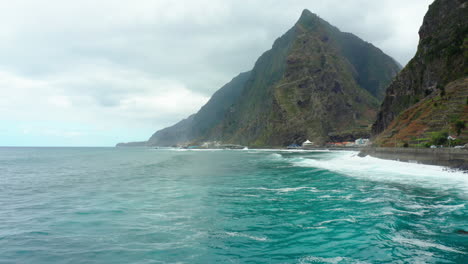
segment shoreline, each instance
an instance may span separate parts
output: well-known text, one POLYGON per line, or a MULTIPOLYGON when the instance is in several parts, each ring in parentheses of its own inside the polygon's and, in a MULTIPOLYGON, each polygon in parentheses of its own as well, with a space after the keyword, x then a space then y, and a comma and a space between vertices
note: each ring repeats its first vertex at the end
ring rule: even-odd
MULTIPOLYGON (((359 157, 371 156, 372 157, 387 160, 392 160, 401 162, 431 165, 446 167, 450 169, 460 170, 468 173, 468 149, 442 148, 433 149, 427 148, 395 148, 373 147, 317 147, 292 149, 277 147, 265 147, 261 148, 249 148, 249 150, 282 151, 300 152, 313 151, 347 151, 358 152, 359 157)), ((199 149, 186 149, 189 150, 225 150, 220 148, 201 148, 199 149)), ((155 148, 146 146, 143 148, 155 148)), ((242 149, 234 149, 237 150, 244 150, 242 149)))
POLYGON ((435 149, 421 148, 394 148, 372 147, 362 148, 359 154, 360 157, 364 157, 368 155, 372 157, 389 160, 394 160, 402 162, 417 163, 421 164, 442 166, 463 171, 468 172, 468 149, 440 148, 435 149))
POLYGON ((468 149, 442 148, 433 149, 427 148, 394 148, 372 147, 316 147, 312 148, 293 149, 281 148, 257 148, 251 149, 268 150, 291 151, 347 151, 358 152, 359 157, 371 156, 372 157, 385 160, 391 160, 408 163, 413 163, 446 167, 450 169, 459 170, 468 173, 468 149))

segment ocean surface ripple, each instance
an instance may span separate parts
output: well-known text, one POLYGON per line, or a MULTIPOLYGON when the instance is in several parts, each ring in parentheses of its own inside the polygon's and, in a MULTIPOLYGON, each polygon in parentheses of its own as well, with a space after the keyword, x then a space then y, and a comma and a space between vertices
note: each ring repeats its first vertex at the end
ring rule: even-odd
POLYGON ((207 151, 160 150, 144 148, 0 148, 0 263, 320 263, 468 263, 468 236, 461 231, 468 231, 468 175, 459 172, 448 171, 440 167, 357 157, 356 152, 257 150, 207 151))

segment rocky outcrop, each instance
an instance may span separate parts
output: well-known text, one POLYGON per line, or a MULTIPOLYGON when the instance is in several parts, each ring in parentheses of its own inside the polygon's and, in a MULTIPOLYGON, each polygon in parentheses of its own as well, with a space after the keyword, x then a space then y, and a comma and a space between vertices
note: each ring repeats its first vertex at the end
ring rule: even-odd
MULTIPOLYGON (((467 37, 468 31, 468 4, 466 0, 436 0, 429 8, 419 32, 420 39, 416 55, 397 76, 387 89, 385 97, 372 130, 374 136, 381 134, 392 125, 392 122, 406 110, 424 99, 440 95, 444 96, 447 84, 468 75, 467 59, 468 55, 468 41, 467 37)), ((392 137, 398 137, 398 132, 394 131, 392 137)), ((466 116, 461 118, 466 120, 466 116)))

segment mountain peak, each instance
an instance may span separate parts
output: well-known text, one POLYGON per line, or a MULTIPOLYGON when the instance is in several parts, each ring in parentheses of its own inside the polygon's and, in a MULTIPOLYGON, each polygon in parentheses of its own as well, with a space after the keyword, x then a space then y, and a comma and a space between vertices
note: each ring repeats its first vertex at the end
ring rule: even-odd
POLYGON ((299 21, 304 20, 308 20, 313 19, 318 17, 317 15, 313 13, 309 10, 308 9, 304 9, 301 14, 300 19, 299 17, 299 21))
POLYGON ((302 12, 301 16, 312 15, 314 15, 310 10, 306 9, 305 8, 302 12))
POLYGON ((312 28, 320 23, 321 19, 318 16, 307 9, 304 9, 302 12, 300 17, 296 24, 299 24, 306 27, 307 28, 312 28))

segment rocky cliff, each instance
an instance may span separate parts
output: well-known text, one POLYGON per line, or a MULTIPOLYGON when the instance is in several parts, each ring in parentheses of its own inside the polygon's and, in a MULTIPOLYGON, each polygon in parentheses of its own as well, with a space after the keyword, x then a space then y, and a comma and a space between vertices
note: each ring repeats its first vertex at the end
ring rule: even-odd
POLYGON ((378 144, 385 146, 396 146, 400 144, 423 144, 429 142, 434 133, 460 134, 455 127, 467 121, 467 107, 468 85, 466 77, 468 73, 467 61, 468 53, 468 4, 466 0, 436 0, 429 8, 419 32, 420 39, 416 55, 397 76, 388 88, 378 116, 372 130, 378 144))
POLYGON ((296 24, 273 44, 272 49, 266 52, 259 58, 250 72, 242 74, 220 89, 199 112, 173 126, 156 132, 148 141, 148 145, 166 146, 183 143, 193 143, 216 140, 228 143, 242 144, 252 146, 282 146, 294 143, 300 143, 306 139, 318 141, 351 139, 370 135, 370 126, 375 119, 379 104, 385 93, 385 89, 400 68, 394 60, 372 45, 349 33, 344 33, 309 11, 305 9, 296 24))

